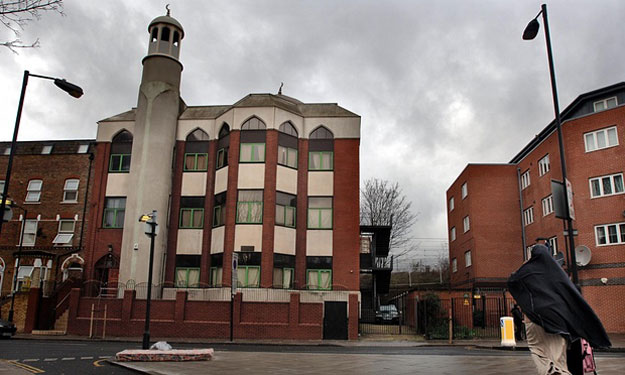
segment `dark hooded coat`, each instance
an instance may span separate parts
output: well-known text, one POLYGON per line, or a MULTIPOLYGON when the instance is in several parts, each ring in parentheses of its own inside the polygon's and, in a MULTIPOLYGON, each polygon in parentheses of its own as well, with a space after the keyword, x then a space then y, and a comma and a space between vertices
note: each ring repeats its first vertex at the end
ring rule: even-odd
POLYGON ((563 270, 551 256, 546 246, 542 245, 535 245, 532 250, 532 257, 508 278, 508 287, 510 292, 527 317, 533 322, 543 327, 546 332, 563 335, 570 343, 584 337, 593 347, 610 347, 611 344, 602 323, 563 270))

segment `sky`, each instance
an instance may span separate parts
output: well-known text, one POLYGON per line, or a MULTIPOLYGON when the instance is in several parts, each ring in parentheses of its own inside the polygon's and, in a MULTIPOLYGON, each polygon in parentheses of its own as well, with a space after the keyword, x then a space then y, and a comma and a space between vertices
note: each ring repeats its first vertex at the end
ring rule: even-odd
MULTIPOLYGON (((18 140, 94 139, 97 121, 128 110, 136 105, 143 59, 147 51, 149 21, 165 13, 165 5, 170 2, 171 14, 185 29, 180 58, 183 65, 181 95, 188 105, 230 105, 251 93, 275 93, 284 81, 283 93, 307 103, 333 102, 361 116, 360 172, 361 186, 366 179, 377 178, 399 183, 418 217, 412 232, 414 250, 408 257, 434 259, 447 247, 446 191, 468 163, 506 163, 554 118, 543 26, 535 41, 523 41, 521 36, 526 24, 540 12, 540 1, 467 0, 407 1, 330 0, 234 1, 167 0, 100 1, 64 0, 64 15, 49 12, 26 26, 19 36, 25 43, 40 39, 40 48, 20 50, 18 55, 0 46, 0 141, 11 141, 24 69, 36 74, 65 78, 83 88, 86 94, 77 101, 46 81, 34 78, 29 81, 18 140)), ((625 13, 623 0, 561 0, 548 3, 549 21, 561 109, 582 93, 624 81, 625 41, 622 18, 625 13)), ((16 38, 8 29, 0 29, 0 42, 16 38)))

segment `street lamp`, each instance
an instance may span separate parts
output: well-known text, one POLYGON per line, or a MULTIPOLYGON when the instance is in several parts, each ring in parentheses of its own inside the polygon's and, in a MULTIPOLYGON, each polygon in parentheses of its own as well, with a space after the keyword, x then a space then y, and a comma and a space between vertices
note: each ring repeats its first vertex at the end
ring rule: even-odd
MULTIPOLYGON (((14 130, 9 156, 6 173, 4 188, 2 193, 2 197, 6 197, 8 195, 9 185, 13 159, 16 147, 18 133, 24 101, 25 94, 29 76, 45 79, 52 80, 56 86, 75 98, 80 98, 83 94, 83 90, 78 86, 66 81, 67 80, 40 75, 32 74, 27 70, 24 71, 23 81, 14 130)), ((0 205, 0 213, 4 213, 6 206, 5 199, 2 199, 0 205)), ((2 225, 4 220, 0 220, 0 234, 2 230, 2 225)))
MULTIPOLYGON (((23 212, 23 217, 20 235, 19 238, 19 243, 16 266, 14 270, 13 281, 13 288, 11 296, 11 303, 8 317, 8 321, 12 323, 14 315, 14 304, 17 285, 17 279, 20 266, 21 255, 23 247, 23 237, 24 233, 27 214, 27 210, 24 208, 13 203, 12 204, 13 207, 20 208, 23 212)), ((4 204, 6 200, 2 198, 3 204, 4 204)))
POLYGON ((556 83, 552 50, 548 22, 547 8, 546 4, 542 4, 541 10, 534 19, 529 22, 523 34, 523 40, 531 40, 535 38, 539 30, 540 25, 537 19, 542 13, 548 57, 553 101, 555 116, 562 173, 562 183, 565 187, 564 197, 563 197, 565 209, 566 234, 568 235, 570 260, 569 268, 572 275, 573 283, 579 288, 578 272, 577 267, 573 231, 573 225, 570 213, 569 197, 566 190, 568 190, 567 181, 567 173, 562 133, 561 126, 561 122, 559 106, 556 83))
POLYGON ((154 244, 156 235, 157 219, 157 211, 153 210, 151 214, 142 215, 139 219, 139 222, 144 222, 147 226, 145 233, 150 239, 150 252, 149 259, 148 284, 146 302, 146 311, 145 326, 142 345, 143 349, 149 349, 150 333, 149 331, 150 319, 151 291, 152 283, 154 248, 154 244))

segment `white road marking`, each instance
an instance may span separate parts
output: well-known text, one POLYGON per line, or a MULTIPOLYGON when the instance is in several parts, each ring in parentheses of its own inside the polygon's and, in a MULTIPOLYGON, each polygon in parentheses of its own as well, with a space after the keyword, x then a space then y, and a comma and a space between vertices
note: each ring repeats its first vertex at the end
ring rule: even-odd
POLYGON ((86 357, 82 357, 79 359, 84 360, 89 360, 95 358, 92 356, 88 356, 86 357))
POLYGON ((77 358, 73 357, 67 357, 60 359, 63 361, 74 360, 77 358))
MULTIPOLYGON (((21 362, 36 362, 40 360, 41 359, 25 359, 21 362)), ((18 361, 20 360, 16 360, 14 361, 18 361)))
POLYGON ((104 359, 108 359, 112 357, 110 356, 99 356, 98 358, 104 359))
POLYGON ((52 361, 56 361, 59 359, 57 358, 46 358, 43 360, 47 362, 52 361))

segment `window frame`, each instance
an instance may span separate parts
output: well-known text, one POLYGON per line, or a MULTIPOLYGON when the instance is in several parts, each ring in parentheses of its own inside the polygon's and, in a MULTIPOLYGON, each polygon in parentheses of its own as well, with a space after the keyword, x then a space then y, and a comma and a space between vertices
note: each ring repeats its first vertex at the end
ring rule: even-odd
POLYGON ((452 260, 451 265, 452 273, 456 273, 458 271, 457 266, 457 258, 454 257, 452 260))
POLYGON ((208 171, 208 153, 196 152, 186 152, 184 153, 183 162, 183 172, 204 172, 208 171), (206 158, 206 161, 204 169, 199 169, 198 166, 198 159, 201 155, 202 156, 206 158), (194 156, 194 167, 192 168, 187 168, 187 163, 186 163, 188 155, 189 156, 194 156))
POLYGON ((465 199, 468 195, 468 187, 467 182, 464 182, 461 187, 461 195, 462 199, 465 199))
POLYGON ((332 290, 333 286, 332 269, 307 269, 306 272, 306 289, 309 290, 332 290), (330 283, 328 288, 322 288, 321 285, 321 277, 322 273, 329 273, 330 278, 329 276, 330 283), (317 288, 311 288, 311 285, 309 281, 310 279, 310 274, 312 273, 316 273, 317 275, 317 288))
POLYGON ((469 215, 468 215, 463 218, 463 233, 465 233, 469 231, 470 229, 470 222, 469 215))
POLYGON ((239 158, 239 163, 265 163, 266 157, 266 143, 262 142, 244 142, 240 143, 239 158), (249 154, 252 156, 252 160, 242 160, 242 154, 243 156, 242 150, 244 146, 248 146, 248 145, 252 147, 252 152, 249 154), (262 158, 262 160, 253 160, 254 152, 253 152, 255 147, 261 145, 262 145, 263 149, 262 158))
POLYGON ((174 280, 174 288, 198 288, 200 287, 199 282, 194 286, 189 286, 189 275, 190 271, 197 271, 198 273, 198 280, 200 280, 200 275, 201 271, 200 267, 175 267, 174 280), (186 272, 186 285, 183 286, 179 285, 178 272, 180 270, 185 270, 186 272))
POLYGON ((309 151, 308 168, 309 171, 333 171, 334 169, 334 151, 330 151, 324 150, 326 151, 309 151), (318 154, 320 158, 320 164, 319 168, 315 168, 311 162, 313 155, 317 155, 318 154), (325 154, 329 155, 329 167, 324 169, 323 164, 323 155, 326 155, 325 154))
POLYGON ((590 178, 589 179, 590 199, 600 198, 623 194, 625 193, 625 182, 624 178, 623 173, 616 173, 614 174, 606 175, 590 178), (603 180, 609 177, 610 187, 613 193, 605 194, 604 191, 604 187, 603 180), (616 193, 615 177, 620 177, 621 181, 621 185, 622 191, 616 193), (599 185, 600 195, 594 195, 593 185, 593 181, 598 181, 599 185))
POLYGON ((451 242, 455 241, 456 239, 456 228, 454 225, 450 230, 450 236, 451 242))
POLYGON ((238 264, 236 272, 237 272, 237 287, 240 288, 260 288, 261 268, 261 266, 257 265, 242 265, 238 264), (250 286, 249 283, 249 269, 258 269, 258 285, 250 286), (245 285, 242 285, 242 281, 241 280, 238 276, 238 271, 244 269, 245 269, 245 277, 246 281, 245 285))
POLYGON ((472 254, 471 250, 468 250, 464 252, 465 260, 465 268, 467 268, 472 266, 472 254))
POLYGON ((210 267, 209 282, 209 286, 212 287, 221 287, 223 284, 223 267, 210 267))
POLYGON ((53 245, 61 247, 62 246, 72 246, 72 243, 75 232, 76 221, 72 219, 60 219, 58 227, 57 234, 53 240, 53 245), (70 231, 66 230, 62 230, 62 224, 68 222, 72 222, 72 230, 70 231), (63 242, 58 241, 65 235, 69 235, 68 241, 63 242))
POLYGON ((129 173, 130 169, 130 160, 128 163, 128 169, 123 169, 123 164, 124 166, 123 160, 126 158, 131 158, 132 154, 130 153, 111 153, 109 160, 109 165, 108 172, 111 173, 129 173), (113 161, 114 156, 115 157, 119 157, 119 161, 118 166, 114 168, 113 161))
POLYGON ((544 217, 553 213, 554 213, 553 199, 553 195, 551 193, 550 195, 546 197, 541 200, 542 210, 542 216, 544 217))
POLYGON ((332 230, 333 228, 334 221, 333 219, 334 201, 333 197, 321 197, 313 196, 308 198, 310 203, 310 198, 328 198, 331 203, 331 208, 323 207, 315 207, 311 208, 309 203, 307 209, 307 229, 314 230, 332 230), (318 212, 318 222, 319 226, 315 227, 311 226, 311 219, 310 221, 311 210, 314 210, 318 212), (322 211, 330 211, 330 222, 329 226, 324 227, 322 223, 322 211))
POLYGON ((545 156, 538 161, 539 176, 543 176, 544 175, 550 171, 550 161, 549 154, 546 154, 545 156))
POLYGON ((299 153, 298 149, 291 147, 280 145, 278 145, 278 153, 277 164, 285 167, 294 169, 298 169, 298 165, 299 153), (294 165, 289 165, 289 152, 290 150, 295 151, 295 160, 294 165), (286 163, 282 163, 280 159, 281 152, 280 151, 281 148, 285 149, 286 153, 286 163))
POLYGON ((78 179, 71 178, 65 180, 63 191, 63 198, 62 203, 77 203, 78 201, 78 193, 80 184, 80 180, 78 179), (67 193, 69 193, 70 192, 75 192, 76 196, 74 200, 67 199, 67 193), (76 188, 74 189, 69 189, 68 187, 68 183, 73 181, 77 182, 76 183, 76 188))
POLYGON ((558 250, 557 236, 552 236, 554 237, 550 237, 547 241, 551 250, 552 254, 552 256, 555 256, 557 254, 558 250))
POLYGON ((625 244, 625 222, 619 222, 617 223, 613 223, 597 225, 594 226, 595 238, 595 242, 597 247, 612 246, 625 244), (615 242, 610 241, 610 234, 609 227, 613 227, 615 228, 615 232, 617 241, 615 242), (599 238, 599 229, 603 229, 603 236, 606 243, 600 243, 599 238))
POLYGON ((43 180, 41 179, 32 179, 28 181, 26 196, 24 200, 24 203, 36 203, 40 202, 41 198, 41 195, 43 187, 43 180), (31 187, 31 183, 35 183, 39 181, 39 185, 38 189, 35 189, 31 187), (36 194, 36 199, 28 198, 32 195, 30 194, 36 194))
POLYGON ((529 169, 522 173, 521 176, 521 190, 523 190, 530 186, 531 184, 530 170, 529 169))
POLYGON ((524 226, 527 226, 533 223, 534 222, 533 207, 532 205, 524 210, 523 211, 523 222, 524 226))
POLYGON ((25 217, 21 227, 20 238, 21 246, 28 247, 34 247, 36 243, 38 226, 38 219, 26 219, 25 217), (34 223, 34 230, 31 232, 29 228, 27 233, 27 223, 34 223), (32 235, 32 242, 25 242, 27 235, 32 235))
POLYGON ((275 225, 280 226, 282 226, 290 228, 296 228, 297 220, 296 216, 297 212, 297 208, 296 207, 277 204, 276 205, 276 216, 279 209, 284 211, 284 222, 282 223, 278 222, 277 215, 275 221, 275 225), (287 213, 290 209, 293 213, 292 217, 293 217, 292 225, 286 223, 287 213))
POLYGON ((294 267, 274 267, 273 282, 272 287, 276 289, 293 289, 294 283, 295 270, 294 267), (275 274, 276 270, 281 270, 282 282, 278 287, 275 281, 275 274), (284 271, 286 270, 290 270, 290 275, 289 284, 286 288, 284 285, 284 271))
POLYGON ((179 229, 202 229, 204 225, 204 213, 205 209, 202 207, 181 207, 179 213, 179 229), (190 217, 190 225, 183 225, 183 211, 190 211, 191 216, 190 217), (202 213, 200 217, 200 223, 198 224, 195 223, 195 211, 202 213))
POLYGON ((618 100, 617 96, 613 96, 604 99, 593 102, 593 111, 596 112, 602 111, 614 108, 618 106, 618 100), (608 102, 612 100, 613 99, 614 99, 615 105, 611 107, 609 105, 608 107, 608 102), (605 107, 597 110, 597 104, 601 104, 605 107))
POLYGON ((124 227, 125 217, 126 201, 126 197, 105 197, 104 209, 103 210, 102 228, 107 229, 120 229, 124 227), (116 207, 107 207, 107 201, 112 199, 124 199, 124 205, 123 209, 116 207), (114 213, 114 219, 115 225, 111 226, 106 226, 106 220, 107 212, 111 211, 111 209, 114 213), (119 221, 118 217, 119 211, 123 211, 124 218, 121 220, 123 221, 121 225, 117 225, 119 221))
POLYGON ((613 147, 619 146, 618 131, 617 126, 616 125, 584 133, 583 134, 584 144, 586 153, 597 151, 613 147), (614 130, 616 143, 611 145, 609 143, 609 138, 608 134, 610 130, 614 130), (602 133, 604 138, 605 145, 599 148, 597 140, 600 133, 602 133), (589 148, 588 136, 592 136, 593 145, 591 146, 594 148, 589 148))
POLYGON ((236 213, 235 224, 262 224, 264 217, 264 191, 262 190, 246 189, 242 189, 237 191, 236 213), (239 199, 241 191, 260 191, 262 196, 261 201, 240 201, 239 199), (252 205, 260 205, 260 221, 252 221, 251 218, 252 211, 251 209, 252 205), (245 221, 239 221, 239 211, 241 205, 247 205, 248 209, 247 220, 245 221))
POLYGON ((452 212, 455 208, 455 201, 453 195, 449 200, 449 212, 452 212))
POLYGON ((223 148, 218 149, 217 154, 216 166, 216 170, 218 170, 224 167, 228 166, 227 153, 227 148, 225 147, 221 147, 223 148))

